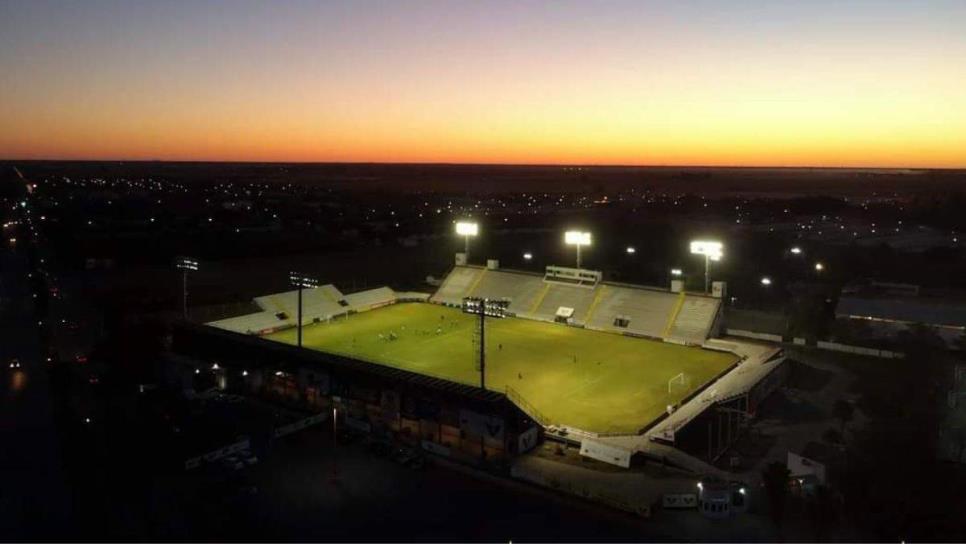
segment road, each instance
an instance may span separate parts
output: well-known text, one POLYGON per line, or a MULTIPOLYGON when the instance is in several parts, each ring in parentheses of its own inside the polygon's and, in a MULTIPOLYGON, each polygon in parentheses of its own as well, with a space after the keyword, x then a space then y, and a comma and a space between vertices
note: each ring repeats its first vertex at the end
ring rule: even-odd
POLYGON ((0 468, 0 535, 5 539, 67 537, 66 529, 70 516, 70 497, 65 481, 53 419, 44 359, 41 354, 37 324, 30 311, 25 261, 16 255, 3 251, 0 256, 0 364, 0 468), (19 370, 7 368, 12 358, 17 358, 23 367, 19 370))

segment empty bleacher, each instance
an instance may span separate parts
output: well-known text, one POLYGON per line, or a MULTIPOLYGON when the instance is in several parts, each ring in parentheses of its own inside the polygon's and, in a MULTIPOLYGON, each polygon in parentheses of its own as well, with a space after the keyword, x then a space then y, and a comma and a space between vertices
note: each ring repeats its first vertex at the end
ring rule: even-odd
MULTIPOLYGON (((313 289, 302 289, 302 323, 306 324, 344 314, 351 309, 341 292, 332 285, 326 285, 313 289)), ((298 290, 294 290, 254 298, 255 302, 264 310, 275 314, 284 313, 292 320, 292 325, 296 323, 298 308, 298 290)))
POLYGON ((275 312, 267 311, 260 312, 224 319, 208 323, 209 325, 223 329, 250 334, 261 334, 281 328, 286 328, 295 324, 295 318, 287 316, 281 319, 275 312))
POLYGON ((440 287, 430 300, 437 303, 453 305, 457 305, 461 304, 463 298, 477 282, 485 271, 483 268, 472 267, 456 266, 445 279, 440 287))
POLYGON ((352 310, 359 312, 366 311, 396 302, 396 293, 391 289, 387 287, 378 288, 346 295, 345 299, 352 310))
POLYGON ((661 338, 678 298, 677 294, 664 291, 609 285, 603 285, 605 290, 586 326, 592 328, 620 332, 624 331, 655 338, 661 338), (626 327, 618 326, 614 323, 619 317, 626 321, 626 327))
POLYGON ((668 337, 691 343, 702 343, 706 340, 720 305, 720 299, 703 296, 687 295, 669 331, 668 337))
POLYGON ((583 320, 597 293, 595 289, 589 289, 585 287, 555 284, 547 284, 549 287, 536 309, 527 316, 531 318, 546 321, 554 321, 559 307, 565 307, 574 309, 572 323, 583 325, 583 320))
POLYGON ((519 315, 528 311, 540 294, 545 285, 540 276, 495 270, 488 270, 480 279, 473 290, 472 296, 492 298, 508 298, 511 302, 508 310, 515 315, 519 315))

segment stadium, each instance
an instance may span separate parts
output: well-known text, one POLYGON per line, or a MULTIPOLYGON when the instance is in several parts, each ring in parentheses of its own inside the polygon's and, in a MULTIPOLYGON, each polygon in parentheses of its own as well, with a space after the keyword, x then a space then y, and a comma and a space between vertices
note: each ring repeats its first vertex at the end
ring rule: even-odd
MULTIPOLYGON (((696 442, 709 462, 736 436, 743 414, 753 413, 757 387, 779 365, 765 366, 777 353, 760 353, 738 343, 714 339, 721 323, 723 283, 715 282, 709 293, 687 293, 676 279, 667 289, 604 281, 600 271, 547 265, 544 274, 503 269, 492 259, 484 266, 467 265, 464 251, 433 293, 399 292, 387 287, 345 294, 332 284, 320 284, 306 275, 292 273, 293 290, 254 298, 260 311, 206 323, 206 328, 258 340, 253 348, 269 350, 259 360, 317 356, 312 387, 306 387, 305 370, 275 370, 259 382, 259 387, 284 391, 304 400, 310 394, 317 407, 337 406, 355 395, 355 409, 343 404, 348 424, 369 430, 381 422, 396 433, 407 428, 432 451, 459 449, 468 436, 486 435, 481 425, 472 426, 473 419, 502 419, 518 439, 534 428, 546 437, 578 444, 585 455, 626 467, 635 452, 669 457, 665 445, 682 446, 692 421, 703 421, 696 442), (437 408, 431 418, 414 413, 404 418, 406 396, 420 397, 414 403, 447 404, 403 391, 414 377, 442 388, 459 386, 466 396, 475 390, 510 404, 521 418, 494 409, 478 418, 458 402, 448 423, 437 408), (336 394, 337 371, 331 361, 350 362, 355 368, 394 376, 387 385, 346 385, 336 394), (317 376, 329 366, 329 375, 322 384, 317 376), (352 395, 353 388, 379 391, 352 395), (442 430, 448 426, 454 427, 448 440, 442 430), (747 364, 751 352, 755 365, 747 364)), ((504 437, 502 445, 489 443, 491 456, 523 452, 527 448, 504 437)))

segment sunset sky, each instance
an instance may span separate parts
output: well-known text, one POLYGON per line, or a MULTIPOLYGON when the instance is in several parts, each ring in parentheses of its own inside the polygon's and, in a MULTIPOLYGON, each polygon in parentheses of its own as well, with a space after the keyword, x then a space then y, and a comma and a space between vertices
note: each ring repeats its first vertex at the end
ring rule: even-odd
POLYGON ((966 1, 645 1, 366 1, 84 1, 0 0, 0 158, 533 163, 573 164, 966 167, 966 1))

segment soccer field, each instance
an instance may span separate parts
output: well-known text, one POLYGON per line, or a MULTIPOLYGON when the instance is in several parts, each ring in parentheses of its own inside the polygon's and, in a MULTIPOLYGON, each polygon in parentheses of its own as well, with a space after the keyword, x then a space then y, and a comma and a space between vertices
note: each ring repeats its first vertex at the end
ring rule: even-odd
MULTIPOLYGON (((662 414, 668 404, 673 404, 736 362, 734 355, 544 322, 511 318, 487 320, 487 389, 504 393, 508 385, 555 424, 563 424, 594 432, 636 432, 662 414), (669 394, 669 379, 684 372, 691 387, 674 386, 669 394)), ((430 304, 402 303, 303 328, 304 347, 347 356, 470 385, 479 385, 476 348, 473 341, 476 318, 457 309, 430 304)), ((265 336, 270 340, 296 344, 296 329, 290 329, 265 336)))

